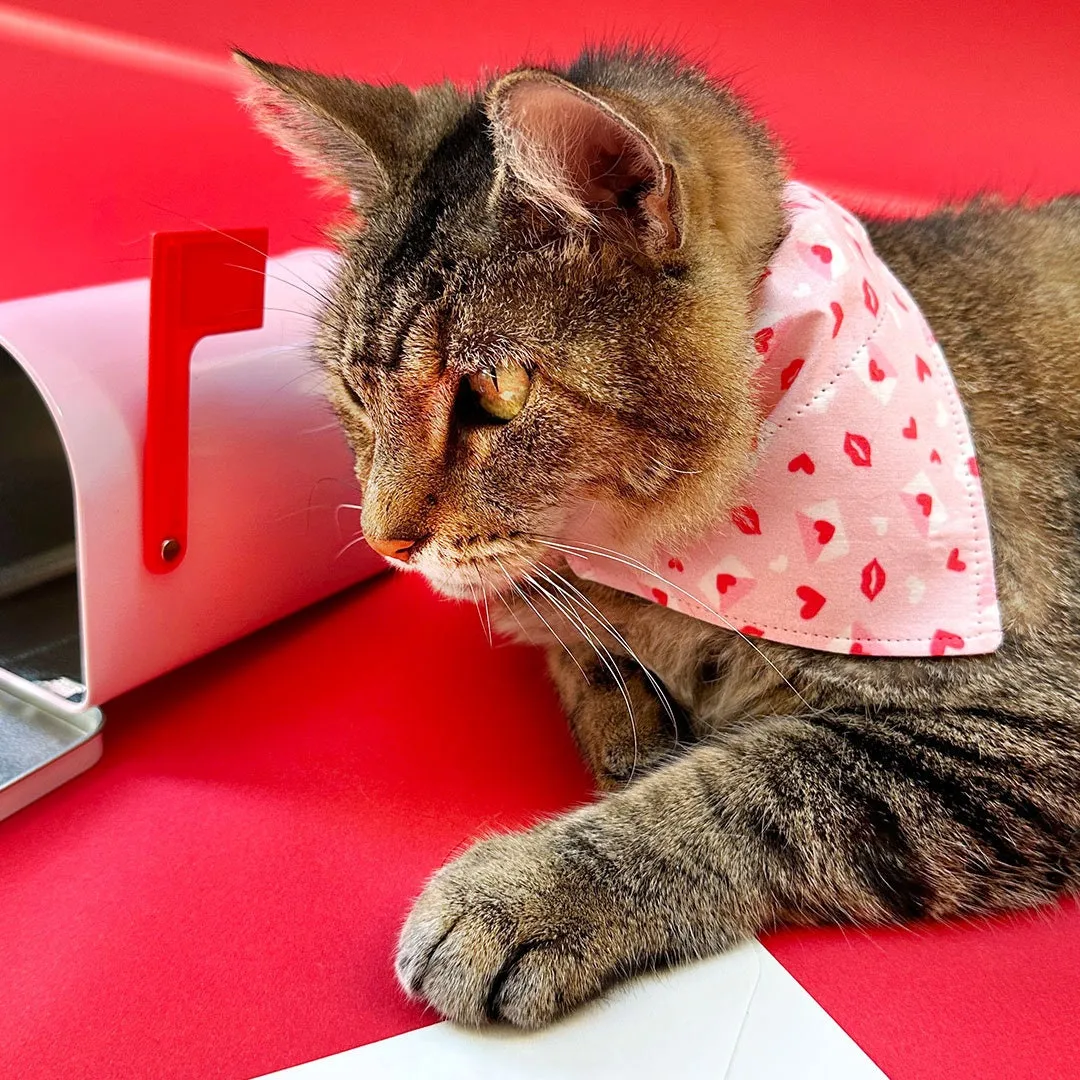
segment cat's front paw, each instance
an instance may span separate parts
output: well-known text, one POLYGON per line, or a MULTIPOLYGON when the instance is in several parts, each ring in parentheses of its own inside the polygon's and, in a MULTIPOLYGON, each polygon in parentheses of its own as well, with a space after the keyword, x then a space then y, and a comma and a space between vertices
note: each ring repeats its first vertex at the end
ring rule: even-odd
POLYGON ((447 1018, 469 1025, 503 1021, 526 1028, 542 1026, 601 992, 612 980, 617 957, 631 944, 620 929, 616 900, 595 858, 582 859, 561 839, 557 821, 526 832, 482 840, 432 878, 410 913, 400 937, 396 967, 400 982, 410 995, 424 1000, 447 1018))

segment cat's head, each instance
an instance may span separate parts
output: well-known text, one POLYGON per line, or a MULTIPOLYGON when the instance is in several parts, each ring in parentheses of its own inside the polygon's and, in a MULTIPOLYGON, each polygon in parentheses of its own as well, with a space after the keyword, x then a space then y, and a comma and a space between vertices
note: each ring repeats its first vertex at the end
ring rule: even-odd
POLYGON ((530 560, 550 562, 550 543, 600 542, 640 556, 651 543, 691 533, 729 504, 749 462, 756 420, 750 384, 752 293, 781 231, 781 174, 774 146, 729 93, 672 59, 620 54, 589 54, 565 72, 522 68, 471 94, 443 85, 420 90, 368 85, 239 57, 258 78, 248 99, 260 124, 310 172, 351 192, 356 220, 338 236, 344 257, 320 321, 318 352, 332 378, 334 403, 356 455, 363 496, 362 529, 371 546, 426 575, 441 590, 460 596, 479 580, 494 590, 528 571, 530 560))

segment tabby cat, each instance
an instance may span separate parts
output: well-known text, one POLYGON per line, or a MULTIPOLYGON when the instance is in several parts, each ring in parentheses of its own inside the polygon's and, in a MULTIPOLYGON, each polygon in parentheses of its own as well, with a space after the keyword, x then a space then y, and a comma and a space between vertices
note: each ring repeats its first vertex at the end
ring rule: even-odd
POLYGON ((483 838, 430 879, 401 933, 396 968, 405 990, 462 1024, 543 1025, 635 973, 711 954, 780 923, 899 923, 1045 904, 1080 881, 1080 200, 1066 197, 1035 208, 980 203, 914 220, 865 222, 875 249, 916 299, 942 345, 970 418, 992 530, 1004 644, 989 655, 896 659, 840 655, 758 640, 574 576, 564 556, 577 549, 634 561, 696 532, 735 506, 759 422, 752 390, 754 291, 785 232, 785 164, 776 143, 729 90, 673 56, 609 49, 588 52, 566 69, 521 68, 480 88, 372 86, 238 56, 255 77, 248 101, 259 123, 311 173, 350 192, 356 217, 337 236, 344 257, 321 317, 317 343, 364 490, 362 528, 372 546, 453 598, 482 592, 505 632, 549 643, 550 667, 579 747, 606 793, 594 803, 520 833, 483 838))

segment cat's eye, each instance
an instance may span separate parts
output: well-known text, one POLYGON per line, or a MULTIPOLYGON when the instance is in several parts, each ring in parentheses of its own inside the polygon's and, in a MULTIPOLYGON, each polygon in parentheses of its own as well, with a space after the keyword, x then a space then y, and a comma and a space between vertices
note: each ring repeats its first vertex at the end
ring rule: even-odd
POLYGON ((524 365, 509 363, 491 367, 467 376, 466 382, 475 406, 485 418, 498 422, 506 422, 515 418, 522 410, 529 396, 532 381, 530 372, 524 365))

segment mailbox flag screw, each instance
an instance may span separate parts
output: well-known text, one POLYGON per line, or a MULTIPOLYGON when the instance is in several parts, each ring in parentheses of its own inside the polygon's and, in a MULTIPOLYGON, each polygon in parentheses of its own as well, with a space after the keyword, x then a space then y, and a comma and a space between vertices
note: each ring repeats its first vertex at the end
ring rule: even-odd
POLYGON ((161 553, 162 559, 166 562, 171 562, 176 560, 179 556, 181 552, 181 545, 179 541, 173 537, 162 542, 161 553))

